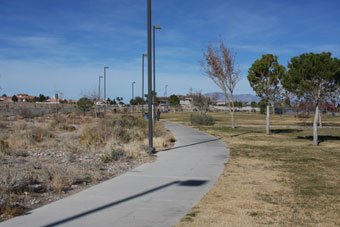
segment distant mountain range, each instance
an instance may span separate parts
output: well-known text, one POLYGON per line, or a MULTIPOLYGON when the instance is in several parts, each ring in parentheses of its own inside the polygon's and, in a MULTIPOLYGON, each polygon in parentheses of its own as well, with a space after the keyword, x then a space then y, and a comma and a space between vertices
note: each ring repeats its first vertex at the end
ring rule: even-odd
MULTIPOLYGON (((253 101, 257 102, 261 101, 261 98, 258 97, 250 94, 237 94, 239 95, 235 95, 236 100, 239 101, 250 103, 253 101)), ((215 94, 217 95, 217 101, 221 101, 221 102, 225 101, 225 97, 223 93, 221 92, 213 92, 209 93, 205 93, 204 96, 212 98, 216 95, 215 94)))

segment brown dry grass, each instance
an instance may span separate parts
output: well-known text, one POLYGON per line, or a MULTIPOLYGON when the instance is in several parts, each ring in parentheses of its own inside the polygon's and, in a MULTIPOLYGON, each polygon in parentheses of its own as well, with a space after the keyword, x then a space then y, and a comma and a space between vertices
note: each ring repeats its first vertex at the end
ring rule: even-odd
POLYGON ((316 147, 311 145, 312 129, 279 129, 273 130, 271 136, 264 135, 264 128, 239 128, 233 129, 226 127, 200 127, 199 129, 221 138, 227 144, 231 151, 230 159, 217 183, 213 188, 176 226, 180 227, 193 226, 340 226, 340 136, 340 129, 319 129, 321 141, 320 146, 316 147))
MULTIPOLYGON (((307 118, 302 119, 294 117, 294 115, 271 115, 271 126, 312 126, 313 119, 313 115, 311 115, 307 118)), ((265 125, 265 114, 255 113, 235 112, 235 122, 236 126, 239 125, 265 125)), ((162 120, 170 120, 177 123, 190 123, 190 118, 191 112, 177 112, 175 113, 163 113, 161 116, 162 120)), ((229 112, 210 112, 207 113, 213 117, 217 125, 229 125, 231 124, 229 112)), ((340 126, 340 117, 334 117, 326 115, 322 115, 322 121, 325 126, 340 126)))
MULTIPOLYGON (((10 218, 28 210, 60 198, 64 195, 115 176, 143 163, 153 161, 154 157, 147 153, 148 149, 144 141, 147 137, 147 121, 139 116, 123 114, 107 114, 105 118, 99 118, 78 115, 72 114, 59 114, 58 118, 53 115, 48 115, 31 118, 20 118, 8 117, 6 121, 0 121, 0 221, 10 218)), ((160 150, 169 146, 174 137, 164 127, 161 123, 156 123, 154 129, 156 150, 160 150)))

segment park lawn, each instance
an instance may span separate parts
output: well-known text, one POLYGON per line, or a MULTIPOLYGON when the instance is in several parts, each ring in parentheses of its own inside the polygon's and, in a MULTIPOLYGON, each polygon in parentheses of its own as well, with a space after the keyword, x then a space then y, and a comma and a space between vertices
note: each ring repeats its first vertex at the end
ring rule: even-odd
MULTIPOLYGON (((289 126, 293 127, 297 126, 301 127, 306 126, 312 126, 313 120, 313 115, 311 115, 307 118, 302 118, 304 119, 294 117, 294 114, 288 115, 271 115, 271 126, 289 126)), ((239 125, 243 126, 252 125, 258 126, 261 125, 265 125, 265 121, 266 115, 258 113, 236 112, 235 115, 235 122, 236 126, 239 125)), ((164 120, 169 120, 178 123, 184 123, 186 124, 190 122, 190 118, 191 112, 173 112, 171 113, 162 113, 161 118, 164 120)), ((207 114, 212 115, 218 125, 231 125, 230 116, 230 112, 210 112, 207 114)), ((334 117, 327 115, 322 115, 322 122, 324 126, 340 126, 340 117, 334 117)))
MULTIPOLYGON (((199 126, 198 129, 214 135, 226 143, 230 150, 230 159, 217 183, 207 195, 176 225, 177 227, 190 226, 262 226, 266 225, 273 226, 340 226, 340 128, 327 128, 319 129, 320 141, 320 146, 312 146, 312 128, 287 129, 277 128, 272 129, 271 135, 265 135, 265 127, 243 127, 232 129, 227 126, 199 126)), ((185 115, 181 113, 177 118, 183 120, 185 115)))

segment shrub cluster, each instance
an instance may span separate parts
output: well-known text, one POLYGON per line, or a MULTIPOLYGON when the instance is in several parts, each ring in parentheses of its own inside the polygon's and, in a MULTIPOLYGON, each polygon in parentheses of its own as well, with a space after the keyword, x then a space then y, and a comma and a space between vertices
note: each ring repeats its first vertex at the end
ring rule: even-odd
POLYGON ((191 124, 196 125, 214 125, 214 120, 212 116, 202 112, 198 112, 200 113, 195 113, 191 114, 190 118, 191 122, 191 124))
POLYGON ((96 145, 105 144, 109 141, 114 140, 118 144, 122 144, 130 142, 135 140, 140 141, 147 137, 147 125, 145 120, 140 117, 138 117, 127 115, 118 115, 109 118, 99 119, 98 118, 98 122, 91 124, 84 128, 80 136, 80 143, 88 146, 92 145, 96 145))

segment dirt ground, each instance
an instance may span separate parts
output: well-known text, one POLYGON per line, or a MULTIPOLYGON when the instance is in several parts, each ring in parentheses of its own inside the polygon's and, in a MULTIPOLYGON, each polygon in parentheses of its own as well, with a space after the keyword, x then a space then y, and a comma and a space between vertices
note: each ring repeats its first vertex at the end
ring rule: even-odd
MULTIPOLYGON (((70 113, 68 114, 61 114, 57 117, 52 114, 47 114, 36 117, 10 116, 1 118, 0 123, 0 221, 19 215, 27 211, 75 193, 88 187, 126 172, 146 162, 151 162, 156 159, 148 153, 147 138, 147 121, 139 117, 124 114, 114 115, 108 113, 105 118, 96 118, 90 115, 86 116, 70 113)), ((170 147, 174 141, 173 135, 160 124, 155 124, 154 131, 154 145, 158 151, 170 147)))

